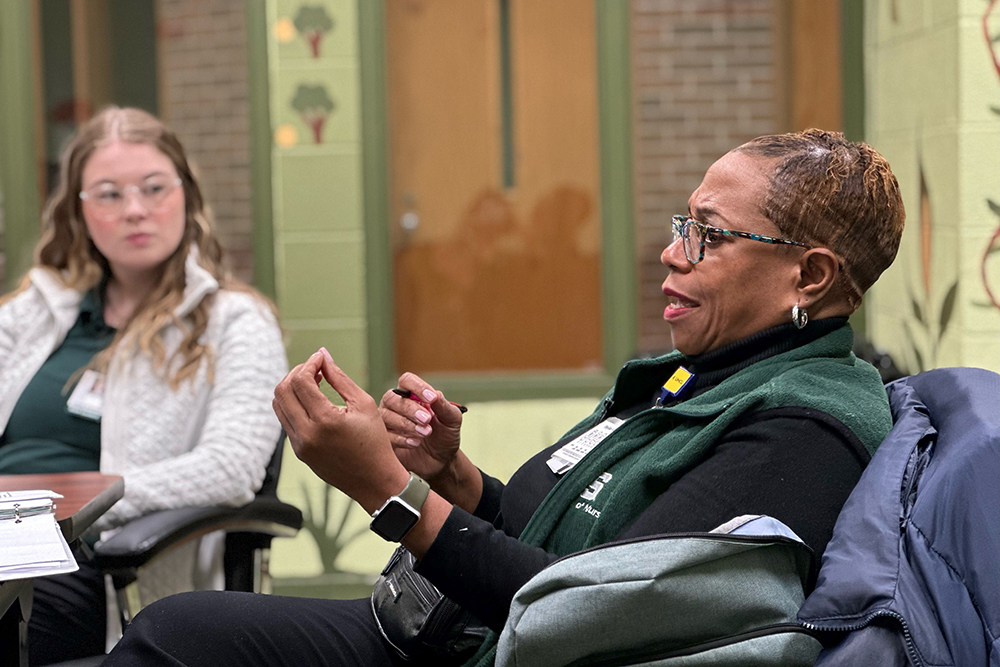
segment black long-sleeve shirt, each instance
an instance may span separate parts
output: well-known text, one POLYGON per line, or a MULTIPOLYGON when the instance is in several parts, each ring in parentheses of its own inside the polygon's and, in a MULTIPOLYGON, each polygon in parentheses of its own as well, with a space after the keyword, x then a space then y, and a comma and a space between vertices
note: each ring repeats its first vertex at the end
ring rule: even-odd
MULTIPOLYGON (((708 531, 741 514, 765 514, 777 518, 793 529, 819 556, 831 536, 836 517, 870 457, 858 438, 838 420, 814 408, 786 407, 752 413, 733 423, 716 444, 708 457, 673 484, 618 535, 618 539, 677 532, 708 531)), ((560 441, 531 458, 514 474, 507 485, 485 474, 483 495, 473 515, 455 507, 417 569, 449 597, 463 605, 493 629, 502 630, 515 591, 559 556, 516 540, 535 511, 559 479, 545 463, 565 441, 560 441)), ((802 331, 788 330, 789 324, 761 333, 717 351, 690 360, 684 365, 698 374, 693 394, 702 393, 751 363, 810 341, 843 324, 843 318, 817 321, 802 331)), ((623 420, 652 406, 651 400, 617 412, 623 420)))

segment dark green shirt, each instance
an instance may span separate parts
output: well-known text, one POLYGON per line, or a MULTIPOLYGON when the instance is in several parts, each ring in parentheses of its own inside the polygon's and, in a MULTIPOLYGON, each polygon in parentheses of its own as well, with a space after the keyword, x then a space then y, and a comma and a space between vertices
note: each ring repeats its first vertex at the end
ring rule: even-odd
POLYGON ((5 431, 0 437, 0 474, 23 474, 98 470, 100 459, 100 423, 68 413, 66 405, 72 388, 66 389, 68 380, 91 361, 93 356, 108 346, 115 335, 115 330, 104 322, 100 290, 96 287, 85 295, 80 305, 80 315, 61 346, 54 351, 31 380, 16 403, 5 431))

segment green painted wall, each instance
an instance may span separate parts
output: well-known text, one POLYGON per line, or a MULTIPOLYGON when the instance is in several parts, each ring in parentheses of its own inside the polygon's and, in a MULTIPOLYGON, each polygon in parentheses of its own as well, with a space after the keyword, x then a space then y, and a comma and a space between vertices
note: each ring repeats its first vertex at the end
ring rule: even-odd
MULTIPOLYGON (((991 302, 987 287, 1000 298, 1000 252, 996 251, 1000 229, 1000 78, 990 50, 1000 51, 998 42, 988 43, 983 33, 984 15, 990 3, 980 0, 946 0, 894 3, 865 0, 865 51, 867 94, 866 139, 888 159, 902 189, 908 219, 898 259, 869 294, 867 316, 870 337, 910 371, 952 365, 985 367, 1000 372, 1000 307, 991 302)), ((993 41, 1000 32, 1000 6, 985 23, 993 41)))

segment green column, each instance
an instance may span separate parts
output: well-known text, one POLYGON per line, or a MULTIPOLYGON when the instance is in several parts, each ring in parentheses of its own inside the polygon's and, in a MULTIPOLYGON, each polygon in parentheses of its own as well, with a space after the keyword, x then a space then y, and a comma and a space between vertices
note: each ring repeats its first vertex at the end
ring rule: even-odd
POLYGON ((265 0, 247 0, 249 105, 251 122, 251 199, 253 222, 254 286, 273 300, 275 295, 273 208, 271 176, 272 172, 271 151, 272 147, 269 102, 268 32, 265 0))
POLYGON ((6 261, 4 291, 11 289, 30 266, 32 249, 38 237, 40 210, 40 196, 37 178, 37 162, 34 143, 34 97, 32 68, 31 19, 31 2, 0 2, 0 203, 2 207, 4 224, 3 245, 6 261))
POLYGON ((600 152, 602 215, 603 307, 605 367, 612 378, 623 363, 632 357, 637 349, 638 323, 633 210, 631 117, 632 113, 631 66, 629 55, 630 31, 630 7, 628 2, 596 2, 598 55, 598 90, 600 114, 600 152))

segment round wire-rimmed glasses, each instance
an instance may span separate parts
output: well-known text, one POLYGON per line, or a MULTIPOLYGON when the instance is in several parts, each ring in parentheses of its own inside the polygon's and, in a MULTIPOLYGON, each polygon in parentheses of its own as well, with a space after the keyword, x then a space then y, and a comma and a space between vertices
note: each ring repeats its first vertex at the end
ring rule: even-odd
POLYGON ((706 238, 711 234, 748 239, 770 244, 781 244, 798 246, 808 249, 814 247, 803 243, 788 239, 735 230, 714 227, 697 221, 688 216, 680 215, 673 215, 672 220, 673 241, 682 238, 682 246, 687 260, 692 264, 696 264, 704 259, 706 238))
POLYGON ((163 178, 151 178, 141 185, 127 185, 122 187, 110 182, 101 183, 79 193, 80 199, 91 203, 100 215, 107 217, 119 216, 124 209, 129 193, 135 194, 145 209, 152 212, 159 208, 169 194, 182 183, 181 178, 163 178))

